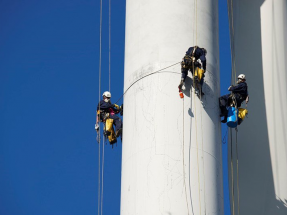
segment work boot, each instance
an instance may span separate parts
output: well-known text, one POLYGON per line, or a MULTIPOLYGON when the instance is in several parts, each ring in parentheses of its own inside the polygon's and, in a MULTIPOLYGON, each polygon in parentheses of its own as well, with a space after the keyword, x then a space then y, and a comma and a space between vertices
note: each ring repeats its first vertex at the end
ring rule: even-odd
POLYGON ((108 137, 111 133, 112 132, 104 130, 104 135, 108 137))
POLYGON ((185 84, 184 80, 181 80, 179 86, 177 87, 181 90, 182 90, 185 84))
POLYGON ((199 79, 198 76, 195 76, 194 79, 195 83, 199 83, 199 79))
POLYGON ((122 128, 118 129, 120 130, 117 130, 115 134, 116 134, 116 137, 119 137, 122 133, 122 128))

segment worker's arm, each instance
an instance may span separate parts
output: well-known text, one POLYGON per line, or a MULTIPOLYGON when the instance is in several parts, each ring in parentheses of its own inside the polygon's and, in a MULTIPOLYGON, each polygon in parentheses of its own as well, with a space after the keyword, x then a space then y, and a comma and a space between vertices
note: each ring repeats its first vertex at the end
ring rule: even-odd
POLYGON ((247 95, 246 100, 245 99, 246 105, 249 101, 249 95, 247 95))
POLYGON ((97 115, 96 119, 95 130, 97 130, 98 132, 99 128, 99 112, 101 111, 97 110, 97 115))
POLYGON ((242 95, 245 90, 246 92, 246 84, 242 83, 237 84, 239 85, 234 86, 230 86, 228 89, 228 90, 233 92, 236 93, 242 93, 242 95))
POLYGON ((203 69, 206 70, 206 58, 204 54, 200 56, 200 59, 203 66, 203 69))
POLYGON ((117 110, 121 109, 120 108, 117 104, 114 104, 113 107, 117 110))

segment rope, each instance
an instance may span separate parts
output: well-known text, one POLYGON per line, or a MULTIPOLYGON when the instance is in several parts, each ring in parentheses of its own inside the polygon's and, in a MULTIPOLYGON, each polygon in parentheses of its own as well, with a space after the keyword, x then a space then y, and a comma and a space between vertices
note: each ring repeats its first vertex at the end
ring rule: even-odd
MULTIPOLYGON (((205 171, 204 156, 204 152, 203 137, 203 129, 202 114, 202 108, 200 109, 201 111, 201 129, 202 145, 202 150, 203 166, 203 173, 204 181, 203 179, 204 183, 204 199, 205 213, 206 215, 206 194, 205 189, 206 191, 205 186, 205 171)), ((201 99, 201 95, 200 96, 200 101, 201 99)), ((201 93, 201 89, 200 92, 201 93)))
POLYGON ((101 197, 101 215, 104 213, 102 213, 103 209, 103 200, 104 184, 104 161, 105 149, 105 145, 104 143, 105 141, 103 137, 103 142, 102 157, 102 182, 101 197))
POLYGON ((230 44, 231 52, 232 68, 232 82, 236 83, 236 65, 235 61, 234 44, 234 27, 233 10, 233 0, 231 0, 227 0, 228 8, 230 9, 230 13, 228 9, 228 11, 229 21, 231 26, 230 35, 231 39, 230 44), (232 3, 230 4, 229 5, 229 1, 232 3))
POLYGON ((109 92, 111 92, 111 0, 109 0, 109 92))
MULTIPOLYGON (((99 44, 99 102, 101 98, 101 57, 102 39, 102 4, 102 0, 100 0, 100 27, 99 44)), ((101 173, 100 169, 101 167, 100 165, 101 161, 100 156, 101 158, 101 145, 100 147, 101 140, 100 131, 99 133, 99 151, 98 158, 99 156, 98 165, 98 215, 100 214, 101 202, 101 193, 100 195, 101 187, 101 176, 100 178, 101 173)), ((99 132, 100 130, 100 122, 99 124, 99 132)), ((100 110, 100 105, 99 107, 99 112, 100 110)))
MULTIPOLYGON (((236 131, 236 149, 237 165, 237 198, 238 202, 236 203, 238 203, 237 208, 238 206, 238 215, 240 215, 239 211, 240 213, 239 198, 239 171, 238 166, 239 168, 238 163, 238 157, 237 136, 238 130, 237 125, 235 129, 236 131)), ((233 103, 235 103, 236 113, 236 120, 238 123, 238 106, 236 98, 234 94, 233 93, 233 98, 235 102, 233 103)))
POLYGON ((189 211, 188 203, 187 198, 186 184, 185 179, 185 174, 186 176, 185 171, 185 164, 184 155, 185 157, 184 150, 184 98, 182 99, 183 101, 183 152, 182 150, 183 156, 183 176, 185 191, 186 203, 187 205, 188 215, 190 214, 189 211))
MULTIPOLYGON (((231 0, 227 0, 229 10, 228 8, 228 12, 229 20, 231 27, 230 34, 231 40, 230 45, 231 49, 232 65, 232 77, 231 82, 235 84, 236 82, 236 65, 235 54, 234 47, 235 49, 234 38, 234 26, 233 7, 233 0, 231 0), (229 2, 229 1, 230 1, 230 5, 229 2)), ((240 215, 240 211, 239 190, 239 171, 238 152, 238 146, 237 135, 238 130, 236 126, 236 149, 237 169, 237 199, 238 215, 240 215)), ((232 197, 233 211, 233 215, 235 214, 234 207, 234 185, 233 170, 233 166, 232 147, 232 129, 230 129, 231 133, 231 161, 232 181, 232 197)), ((236 113, 236 119, 238 122, 238 107, 236 99, 233 94, 233 100, 235 101, 236 113)))
POLYGON ((237 144, 238 146, 237 141, 237 136, 238 130, 236 127, 236 148, 237 164, 237 190, 238 206, 238 215, 240 215, 240 209, 239 194, 239 168, 238 149, 237 144))
POLYGON ((231 165, 232 181, 232 210, 233 214, 232 212, 233 215, 235 214, 234 209, 234 187, 233 172, 233 155, 232 150, 233 152, 232 135, 232 129, 230 129, 231 139, 231 165))
MULTIPOLYGON (((144 78, 157 73, 161 73, 160 72, 161 71, 168 68, 172 67, 180 63, 182 63, 180 62, 182 61, 178 62, 164 68, 158 70, 149 74, 145 75, 132 83, 125 91, 121 96, 115 103, 119 103, 117 102, 121 100, 120 99, 124 98, 123 97, 133 85, 144 78)), ((178 72, 164 71, 162 73, 176 73, 178 72)))
POLYGON ((196 108, 195 91, 195 79, 194 77, 195 73, 194 62, 192 63, 193 71, 193 81, 194 91, 193 95, 194 105, 194 111, 195 125, 196 131, 195 129, 196 135, 196 141, 197 155, 197 159, 198 175, 198 186, 199 200, 200 215, 201 215, 201 204, 200 187, 200 183, 199 166, 198 153, 198 149, 197 132, 197 127, 196 112, 196 108))

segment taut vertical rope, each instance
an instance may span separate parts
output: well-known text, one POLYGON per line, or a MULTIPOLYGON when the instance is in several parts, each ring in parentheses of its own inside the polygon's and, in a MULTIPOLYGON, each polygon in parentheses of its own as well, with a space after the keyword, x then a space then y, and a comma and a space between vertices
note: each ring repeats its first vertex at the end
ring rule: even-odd
POLYGON ((185 161, 184 156, 185 158, 184 150, 184 146, 185 148, 184 143, 184 98, 182 99, 183 101, 183 113, 182 111, 183 115, 183 147, 182 145, 183 149, 182 151, 183 157, 183 179, 185 190, 185 194, 187 207, 188 215, 189 215, 189 208, 187 198, 186 184, 185 179, 185 161))
MULTIPOLYGON (((100 169, 101 167, 100 165, 101 161, 100 156, 101 158, 101 141, 100 130, 101 132, 100 126, 100 122, 99 124, 99 147, 98 162, 99 166, 98 164, 98 215, 100 214, 101 194, 100 196, 101 186, 101 179, 100 177, 101 173, 100 169)), ((102 46, 101 48, 102 43, 101 45, 102 27, 102 0, 100 2, 100 32, 99 39, 100 37, 99 44, 99 102, 101 99, 101 50, 102 46)), ((100 110, 100 105, 99 107, 99 112, 100 110)))
POLYGON ((109 0, 109 92, 111 92, 111 0, 109 0))
POLYGON ((238 206, 238 215, 240 215, 240 206, 239 195, 240 197, 239 192, 239 160, 238 156, 237 137, 238 130, 236 128, 236 148, 237 164, 237 190, 238 206))
POLYGON ((233 171, 233 156, 232 152, 233 152, 232 135, 232 129, 230 129, 231 139, 231 167, 232 183, 232 210, 233 214, 232 212, 233 215, 235 214, 234 207, 234 186, 233 171))

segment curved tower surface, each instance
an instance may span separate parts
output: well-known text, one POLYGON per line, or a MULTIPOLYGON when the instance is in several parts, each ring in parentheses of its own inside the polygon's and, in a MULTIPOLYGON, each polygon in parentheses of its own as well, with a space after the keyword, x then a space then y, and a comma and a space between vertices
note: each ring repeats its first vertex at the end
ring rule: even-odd
POLYGON ((188 214, 204 214, 223 215, 222 163, 221 148, 221 131, 219 118, 218 99, 220 91, 219 72, 218 14, 218 0, 127 0, 126 5, 125 73, 124 82, 125 95, 124 100, 125 105, 124 114, 122 165, 121 198, 121 215, 188 214), (191 87, 191 73, 189 72, 184 93, 184 100, 178 96, 178 86, 181 75, 180 61, 189 47, 196 45, 207 49, 207 69, 203 91, 205 95, 201 101, 194 93, 191 87))
MULTIPOLYGON (((238 179, 240 195, 239 208, 241 214, 260 215, 283 215, 287 214, 287 127, 286 123, 287 119, 286 109, 287 103, 287 39, 287 0, 228 0, 229 7, 231 36, 234 29, 234 36, 232 36, 232 44, 234 44, 233 54, 235 61, 236 74, 245 73, 249 89, 250 101, 248 105, 249 116, 239 128, 238 137, 239 173, 238 179), (232 16, 233 18, 233 29, 232 26, 232 16)), ((236 169, 234 169, 234 181, 235 187, 234 208, 235 214, 238 214, 237 183, 236 169)), ((233 152, 235 152, 235 138, 233 138, 233 152)), ((231 207, 232 211, 233 199, 231 194, 231 207)), ((230 174, 230 188, 232 183, 232 178, 230 174)), ((233 164, 237 164, 233 158, 233 164)))

